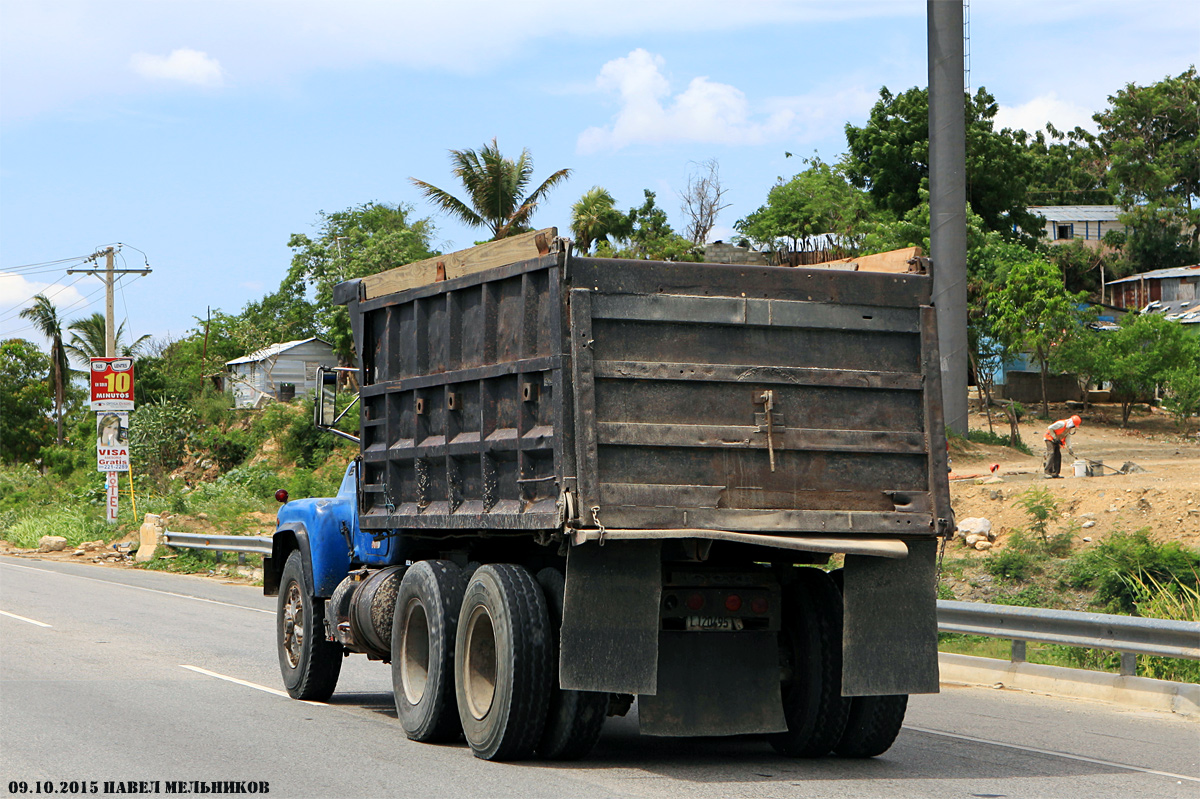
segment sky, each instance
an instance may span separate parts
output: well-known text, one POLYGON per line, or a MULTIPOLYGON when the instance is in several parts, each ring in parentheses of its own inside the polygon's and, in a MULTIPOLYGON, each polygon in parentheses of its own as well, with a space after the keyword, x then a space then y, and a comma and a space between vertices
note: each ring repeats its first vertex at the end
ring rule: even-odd
MULTIPOLYGON (((448 252, 487 237, 434 210, 408 181, 413 176, 461 195, 450 171, 448 149, 479 148, 494 138, 509 157, 529 148, 536 182, 565 166, 573 173, 539 208, 532 222, 568 234, 571 205, 593 185, 607 187, 623 210, 639 205, 647 188, 681 230, 680 193, 705 161, 717 160, 727 203, 710 238, 729 238, 735 222, 763 204, 771 185, 802 170, 801 156, 835 161, 845 150, 844 125, 863 125, 882 86, 896 92, 927 83, 926 3, 919 0, 436 0, 0 0, 0 340, 19 336, 48 345, 18 312, 44 291, 67 321, 104 310, 103 282, 93 276, 65 273, 104 246, 121 243, 118 268, 151 267, 149 276, 126 275, 117 283, 116 316, 134 336, 177 339, 202 322, 209 309, 233 313, 278 287, 290 264, 289 235, 315 232, 318 215, 372 202, 407 204, 436 224, 435 246, 448 252)), ((1126 83, 1150 84, 1200 61, 1200 4, 1190 0, 971 0, 968 11, 969 88, 990 90, 999 104, 998 127, 1095 127, 1090 118, 1126 83)))

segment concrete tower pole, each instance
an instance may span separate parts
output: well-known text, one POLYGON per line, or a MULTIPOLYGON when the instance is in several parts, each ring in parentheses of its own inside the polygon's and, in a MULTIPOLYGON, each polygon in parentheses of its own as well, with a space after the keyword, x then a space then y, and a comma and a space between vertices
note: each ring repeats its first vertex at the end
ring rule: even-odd
POLYGON ((929 161, 931 240, 931 256, 933 263, 933 296, 938 322, 945 424, 954 432, 965 435, 967 428, 967 389, 968 367, 967 341, 965 121, 964 94, 964 37, 962 0, 927 0, 929 96, 929 161))

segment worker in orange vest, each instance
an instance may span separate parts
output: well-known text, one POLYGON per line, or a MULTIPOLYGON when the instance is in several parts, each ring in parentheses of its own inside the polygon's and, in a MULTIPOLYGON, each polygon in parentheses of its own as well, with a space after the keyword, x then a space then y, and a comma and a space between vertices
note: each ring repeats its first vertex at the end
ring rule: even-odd
POLYGON ((1068 440, 1068 435, 1073 433, 1082 423, 1081 417, 1074 415, 1067 419, 1057 421, 1049 426, 1044 436, 1046 447, 1046 452, 1044 460, 1044 471, 1047 478, 1060 478, 1061 460, 1061 448, 1065 444, 1068 451, 1074 458, 1074 452, 1068 440))

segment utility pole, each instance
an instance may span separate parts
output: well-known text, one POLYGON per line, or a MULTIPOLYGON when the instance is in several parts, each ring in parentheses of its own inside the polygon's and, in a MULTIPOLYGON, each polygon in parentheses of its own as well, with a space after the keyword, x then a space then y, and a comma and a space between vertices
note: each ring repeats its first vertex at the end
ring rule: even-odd
POLYGON ((933 302, 937 314, 944 416, 945 425, 964 437, 968 431, 967 400, 968 385, 966 258, 966 211, 963 0, 927 0, 929 97, 929 178, 930 188, 931 254, 933 262, 933 302))
POLYGON ((114 297, 114 286, 115 276, 119 274, 132 274, 146 275, 153 271, 147 267, 143 269, 115 269, 115 259, 116 249, 111 246, 93 254, 88 260, 94 263, 100 254, 105 255, 105 269, 67 269, 67 274, 83 273, 88 274, 93 274, 105 282, 106 290, 105 319, 105 357, 112 358, 116 356, 114 297))
POLYGON ((110 358, 115 357, 114 298, 114 261, 115 253, 114 248, 110 246, 105 250, 106 260, 106 271, 104 280, 106 285, 105 328, 105 357, 110 358))

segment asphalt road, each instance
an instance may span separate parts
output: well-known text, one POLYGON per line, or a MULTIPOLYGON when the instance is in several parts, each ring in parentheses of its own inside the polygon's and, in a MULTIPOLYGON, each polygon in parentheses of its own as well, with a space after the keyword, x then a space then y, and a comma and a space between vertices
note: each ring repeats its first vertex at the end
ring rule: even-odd
POLYGON ((638 736, 635 718, 610 719, 596 751, 578 764, 494 764, 474 759, 465 745, 437 746, 409 743, 395 720, 388 667, 355 656, 346 661, 337 692, 329 704, 294 702, 281 691, 274 642, 274 599, 263 597, 259 589, 176 575, 0 557, 0 796, 11 796, 12 783, 25 782, 28 792, 50 780, 55 791, 95 787, 99 796, 141 781, 165 794, 168 781, 267 783, 271 797, 689 797, 1052 797, 1200 797, 1200 724, 1161 714, 984 689, 954 688, 912 700, 904 730, 890 752, 871 761, 796 761, 776 756, 762 739, 661 739, 638 736))

